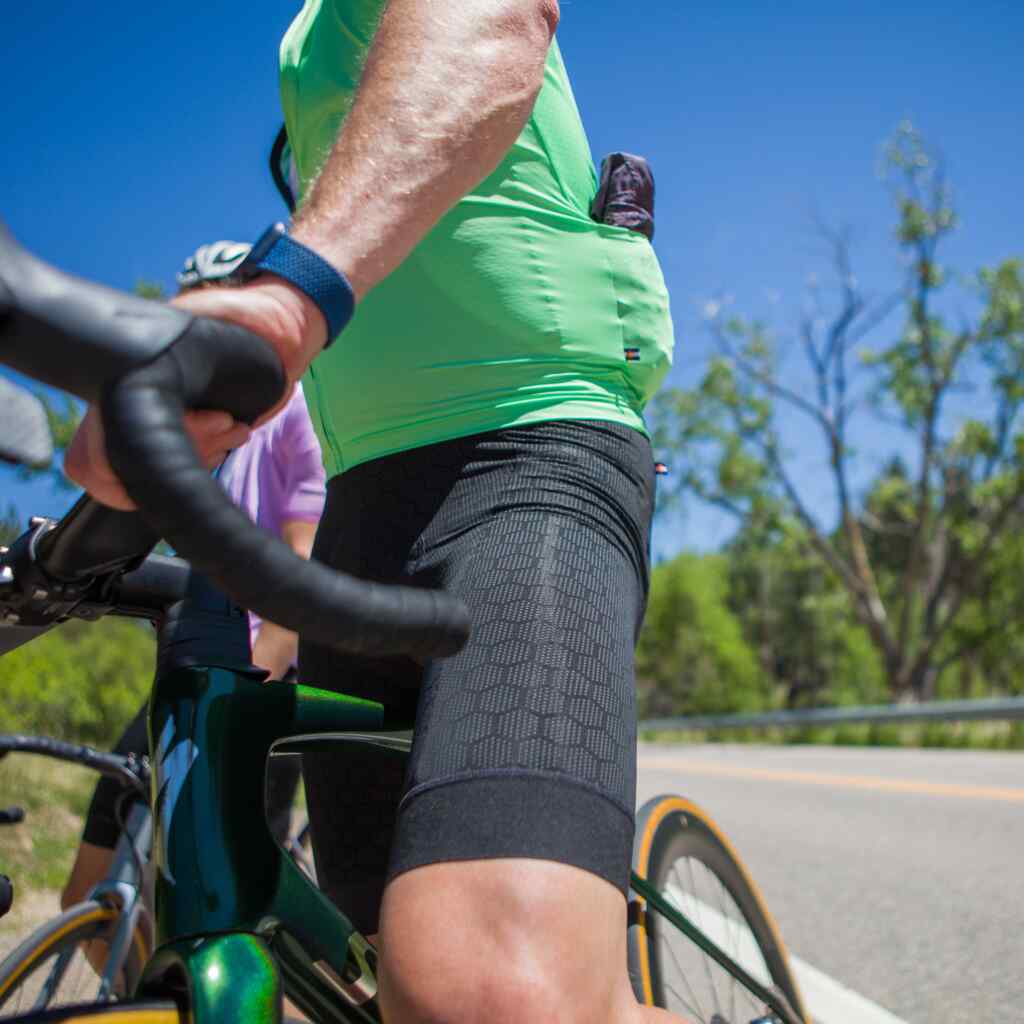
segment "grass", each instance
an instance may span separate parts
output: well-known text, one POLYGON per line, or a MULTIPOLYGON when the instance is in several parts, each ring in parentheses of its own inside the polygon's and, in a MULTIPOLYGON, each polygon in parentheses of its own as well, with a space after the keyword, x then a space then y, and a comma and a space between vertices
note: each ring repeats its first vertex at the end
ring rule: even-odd
POLYGON ((24 821, 17 825, 0 827, 0 871, 10 876, 18 892, 63 888, 79 840, 86 810, 98 775, 90 770, 36 756, 12 754, 0 761, 0 807, 20 806, 27 812, 24 821))
POLYGON ((662 732, 641 732, 641 739, 646 742, 674 743, 719 742, 777 744, 813 744, 817 745, 1018 751, 1024 750, 1024 722, 972 722, 893 724, 851 724, 836 726, 809 726, 763 729, 724 729, 662 732))

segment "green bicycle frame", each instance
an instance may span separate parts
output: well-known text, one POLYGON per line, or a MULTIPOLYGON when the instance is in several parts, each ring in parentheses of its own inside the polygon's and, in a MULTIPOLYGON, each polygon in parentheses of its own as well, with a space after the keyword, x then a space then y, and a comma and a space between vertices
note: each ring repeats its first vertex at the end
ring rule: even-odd
MULTIPOLYGON (((290 752, 323 742, 359 744, 360 755, 406 756, 409 740, 380 732, 384 710, 377 704, 303 686, 261 681, 262 672, 225 656, 221 668, 193 663, 217 660, 216 649, 195 625, 214 618, 207 606, 188 621, 196 635, 176 640, 169 658, 161 638, 161 662, 150 701, 149 722, 153 769, 155 896, 158 947, 142 974, 138 994, 174 998, 188 1006, 194 1024, 275 1024, 281 1019, 282 991, 315 1020, 329 1023, 380 1021, 376 1003, 375 951, 274 840, 267 826, 264 808, 265 766, 273 745, 290 736, 290 752)), ((221 615, 213 632, 224 632, 226 622, 243 621, 232 608, 231 616, 221 615)))

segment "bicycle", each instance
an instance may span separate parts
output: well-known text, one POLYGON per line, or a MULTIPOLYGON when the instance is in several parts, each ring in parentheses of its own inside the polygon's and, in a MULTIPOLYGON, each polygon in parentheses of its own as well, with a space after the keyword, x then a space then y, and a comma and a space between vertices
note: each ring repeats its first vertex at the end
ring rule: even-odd
MULTIPOLYGON (((35 928, 0 961, 0 1020, 32 1010, 53 1009, 70 1004, 115 1002, 129 996, 152 949, 151 890, 152 817, 149 807, 150 765, 148 757, 101 752, 86 746, 62 742, 48 737, 0 734, 0 759, 13 752, 40 755, 95 770, 120 782, 124 788, 115 812, 121 830, 107 872, 78 903, 35 928)), ((284 840, 284 848, 315 881, 308 822, 302 822, 284 840)), ((18 823, 25 817, 19 807, 0 813, 0 822, 18 823)))
POLYGON ((86 747, 35 736, 0 735, 0 758, 11 752, 34 753, 90 768, 118 780, 126 788, 118 810, 122 828, 108 874, 91 890, 86 899, 36 928, 0 962, 0 1021, 29 1010, 37 1011, 74 1003, 104 1003, 129 996, 152 949, 152 932, 145 896, 153 820, 148 808, 149 764, 147 759, 103 753, 86 747))
MULTIPOLYGON (((469 631, 465 609, 440 594, 363 585, 287 555, 229 507, 181 440, 180 415, 184 407, 228 408, 239 418, 252 418, 281 394, 280 368, 263 353, 262 379, 252 359, 257 342, 233 325, 198 320, 66 278, 0 238, 0 324, 6 307, 30 311, 23 324, 17 317, 0 355, 25 371, 103 405, 108 452, 143 515, 111 512, 84 498, 59 523, 39 520, 0 560, 0 654, 73 616, 130 615, 161 619, 158 668, 150 705, 150 733, 153 740, 156 945, 128 1002, 28 1015, 23 1023, 222 1024, 280 1020, 283 993, 312 1021, 377 1022, 377 952, 270 836, 260 812, 264 765, 272 749, 300 752, 328 743, 346 744, 362 758, 383 760, 408 756, 409 737, 384 731, 382 706, 310 687, 265 682, 249 663, 247 632, 239 604, 321 641, 366 651, 438 656, 456 651, 469 631), (162 535, 193 563, 146 554, 162 535), (202 573, 218 581, 239 605, 211 586, 202 573), (245 397, 236 394, 239 378, 249 385, 245 397), (62 318, 55 296, 69 299, 62 318)), ((710 819, 682 799, 667 796, 642 811, 630 918, 631 975, 639 1000, 680 1010, 705 1024, 808 1024, 778 936, 749 878, 710 819), (701 950, 684 994, 669 969, 679 937, 701 950), (701 864, 715 884, 723 931, 696 883, 693 864, 701 864), (692 987, 704 976, 713 995, 706 1011, 692 987), (723 997, 714 980, 719 969, 731 980, 723 997)))

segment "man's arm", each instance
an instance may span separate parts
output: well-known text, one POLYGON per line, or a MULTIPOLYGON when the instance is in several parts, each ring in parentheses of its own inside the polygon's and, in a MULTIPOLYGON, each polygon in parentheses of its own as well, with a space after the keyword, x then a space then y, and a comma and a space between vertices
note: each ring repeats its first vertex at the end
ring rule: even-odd
MULTIPOLYGON (((543 82, 544 66, 559 14, 558 0, 463 0, 458 4, 435 0, 390 0, 368 53, 353 106, 329 156, 294 222, 293 237, 319 252, 348 278, 359 300, 403 261, 414 246, 458 200, 492 172, 514 143, 530 115, 543 82)), ((318 308, 302 292, 269 273, 241 288, 192 292, 175 301, 193 311, 234 320, 267 337, 276 346, 293 380, 302 374, 326 341, 326 326, 318 308)))
MULTIPOLYGON (((463 196, 497 167, 528 119, 543 81, 544 65, 559 13, 558 0, 390 0, 370 49, 353 107, 295 224, 294 237, 318 251, 348 277, 359 299, 397 267, 425 234, 463 196)), ((326 342, 326 324, 317 306, 303 293, 275 275, 267 274, 242 287, 193 291, 173 301, 195 313, 231 320, 267 338, 279 353, 291 380, 298 380, 326 342)), ((132 507, 125 494, 112 484, 96 416, 89 416, 69 449, 66 472, 88 490, 104 487, 103 500, 121 507, 132 507)))
POLYGON ((462 0, 457 4, 425 0, 390 0, 366 60, 356 97, 336 144, 297 217, 293 233, 345 273, 359 298, 396 268, 416 244, 454 204, 496 168, 515 141, 529 117, 543 81, 545 61, 558 19, 558 0, 462 0))

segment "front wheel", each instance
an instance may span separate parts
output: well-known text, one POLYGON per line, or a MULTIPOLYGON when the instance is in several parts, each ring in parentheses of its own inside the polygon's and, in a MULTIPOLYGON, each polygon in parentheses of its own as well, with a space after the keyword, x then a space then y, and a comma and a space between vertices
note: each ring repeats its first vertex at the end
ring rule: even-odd
POLYGON ((174 1003, 145 1001, 119 1004, 89 1004, 65 1007, 11 1020, 11 1024, 186 1024, 187 1018, 182 1015, 174 1003))
MULTIPOLYGON (((100 977, 89 961, 88 955, 105 959, 108 943, 120 918, 120 910, 92 901, 77 905, 42 925, 32 933, 0 963, 0 1022, 21 1014, 98 1001, 100 992, 100 977)), ((114 973, 112 999, 122 998, 131 993, 146 958, 146 942, 140 930, 133 936, 127 955, 114 973)))
MULTIPOLYGON (((647 802, 639 812, 634 847, 634 871, 724 953, 763 986, 783 995, 800 1021, 809 1022, 783 943, 758 890, 729 842, 706 813, 689 801, 677 796, 659 796, 647 802)), ((775 1019, 763 1002, 646 901, 631 892, 629 939, 629 967, 635 993, 641 1004, 669 1009, 695 1024, 742 1024, 775 1019)))

